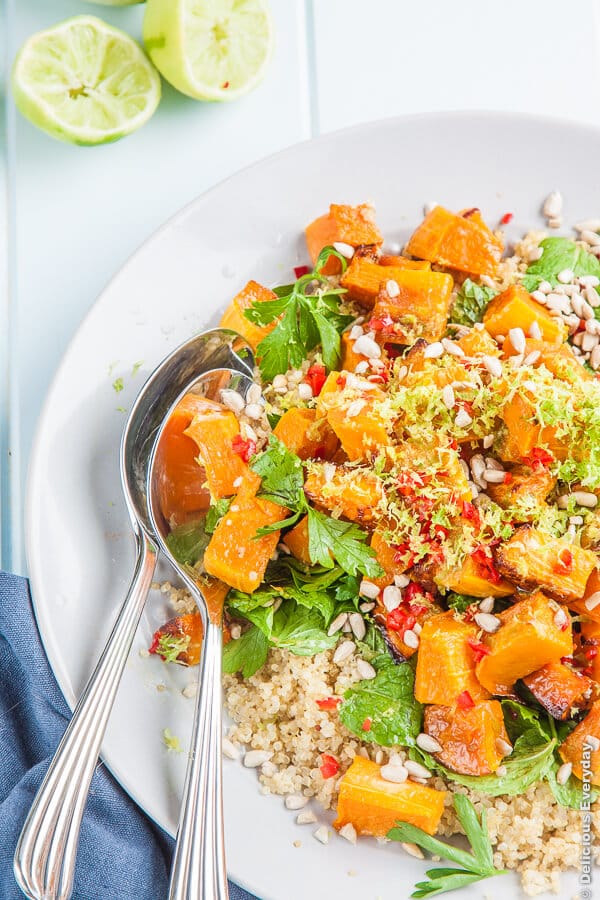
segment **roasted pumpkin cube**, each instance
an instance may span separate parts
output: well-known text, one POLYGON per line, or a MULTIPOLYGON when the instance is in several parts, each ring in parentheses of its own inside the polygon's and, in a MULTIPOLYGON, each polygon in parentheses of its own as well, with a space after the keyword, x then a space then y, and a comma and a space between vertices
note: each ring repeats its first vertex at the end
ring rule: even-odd
POLYGON ((590 705, 594 685, 591 679, 580 673, 575 671, 559 661, 546 664, 540 669, 523 678, 523 682, 536 699, 555 720, 566 720, 590 705))
POLYGON ((494 634, 483 634, 482 639, 489 651, 477 664, 477 676, 482 685, 492 694, 503 695, 511 693, 515 682, 534 672, 548 663, 558 661, 564 656, 570 656, 573 650, 572 625, 560 615, 561 607, 554 601, 538 591, 499 614, 500 626, 494 634))
POLYGON ((534 396, 527 396, 521 393, 515 393, 513 397, 506 403, 502 411, 502 418, 506 427, 506 431, 498 447, 498 454, 502 460, 510 462, 519 462, 530 456, 533 450, 538 447, 545 447, 558 459, 564 459, 569 451, 564 439, 557 437, 557 428, 549 425, 541 425, 536 419, 535 408, 536 402, 534 396))
POLYGON ((222 517, 213 534, 204 554, 204 565, 207 572, 231 587, 246 593, 252 593, 262 583, 265 571, 279 540, 279 530, 256 539, 256 533, 259 528, 274 524, 287 516, 287 510, 279 505, 254 497, 241 497, 239 492, 226 514, 222 517))
MULTIPOLYGON (((588 371, 576 357, 570 344, 566 342, 558 343, 542 340, 526 338, 525 358, 534 353, 538 356, 531 365, 536 368, 543 366, 556 377, 571 384, 577 384, 584 380, 592 380, 594 376, 592 372, 588 371)), ((518 354, 508 336, 502 346, 503 356, 507 358, 518 354)))
POLYGON ((398 343, 411 343, 419 337, 435 340, 443 333, 447 320, 453 283, 452 277, 443 273, 380 265, 367 259, 358 257, 352 260, 341 280, 342 286, 346 288, 350 298, 369 308, 377 306, 373 311, 373 317, 381 319, 383 328, 386 316, 390 316, 397 325, 390 333, 398 343), (386 287, 389 281, 396 282, 398 293, 392 298, 387 292, 386 287), (401 339, 403 333, 410 333, 411 339, 401 339))
POLYGON ((327 422, 341 443, 341 445, 349 460, 360 460, 377 454, 380 447, 390 446, 391 442, 388 432, 388 423, 379 410, 378 404, 386 398, 382 391, 375 389, 361 394, 345 393, 339 397, 339 401, 334 405, 330 405, 327 414, 327 422))
POLYGON ((322 419, 317 419, 316 409, 292 408, 284 412, 274 429, 275 436, 290 450, 303 460, 314 458, 325 459, 331 459, 338 448, 340 442, 326 421, 322 419))
POLYGON ((570 762, 573 767, 573 774, 583 781, 583 761, 586 760, 586 770, 590 772, 592 784, 600 786, 600 699, 593 704, 585 717, 568 736, 559 748, 559 753, 564 762, 570 762), (593 739, 590 743, 587 738, 593 739))
POLYGON ((488 699, 490 695, 476 676, 475 657, 469 643, 477 642, 478 629, 475 625, 455 619, 452 611, 432 617, 425 622, 421 631, 417 661, 414 693, 417 700, 422 703, 454 707, 459 696, 467 692, 474 702, 488 699))
POLYGON ((478 776, 489 775, 497 770, 506 754, 506 748, 502 745, 510 745, 505 727, 501 704, 496 699, 477 703, 467 708, 432 705, 426 707, 424 715, 424 731, 440 743, 442 750, 432 755, 444 766, 460 774, 478 776))
POLYGON ((586 664, 586 670, 589 676, 596 684, 596 689, 600 683, 600 621, 588 619, 581 623, 581 648, 584 660, 586 664))
POLYGON ((504 597, 512 595, 515 591, 515 586, 504 579, 494 581, 487 576, 485 571, 477 559, 472 556, 467 556, 462 564, 458 569, 440 576, 436 580, 440 587, 462 594, 474 597, 504 597))
POLYGON ((457 215, 440 206, 437 206, 426 215, 424 220, 411 237, 405 249, 409 255, 470 274, 494 276, 497 272, 504 245, 484 223, 480 215, 457 215))
POLYGON ((264 287, 252 279, 234 298, 223 314, 220 323, 221 327, 232 329, 240 334, 255 351, 260 342, 275 328, 275 321, 263 326, 252 323, 243 313, 256 303, 277 299, 275 293, 269 289, 264 287))
POLYGON ((499 356, 501 352, 499 346, 484 327, 479 328, 473 327, 465 334, 459 337, 457 342, 460 347, 467 356, 476 356, 480 355, 495 356, 499 356))
POLYGON ((205 470, 207 483, 212 497, 219 499, 230 496, 236 492, 236 485, 239 478, 243 478, 249 467, 234 450, 234 439, 240 435, 239 423, 234 413, 227 409, 223 405, 210 400, 204 399, 203 403, 197 405, 195 415, 183 434, 193 440, 197 446, 199 459, 205 470))
POLYGON ((345 388, 348 373, 334 370, 329 373, 317 398, 316 403, 316 407, 317 417, 325 416, 331 404, 336 402, 334 398, 345 388))
POLYGON ((166 661, 175 662, 187 666, 194 666, 199 664, 203 635, 203 629, 201 615, 197 612, 178 616, 170 619, 155 632, 149 652, 159 656, 166 661), (175 652, 181 647, 180 653, 175 652))
POLYGON ((308 515, 302 517, 296 525, 285 534, 282 541, 289 549, 293 557, 306 565, 311 565, 312 563, 309 551, 308 515))
POLYGON ((407 566, 398 560, 398 553, 396 548, 386 540, 385 535, 388 527, 386 523, 379 523, 372 534, 370 545, 375 554, 377 561, 384 571, 385 574, 379 579, 374 580, 381 588, 392 583, 395 575, 402 575, 406 570, 407 566))
MULTIPOLYGON (((305 229, 307 247, 311 260, 314 266, 322 249, 338 242, 345 243, 355 248, 364 245, 381 246, 383 238, 375 223, 373 207, 368 204, 353 206, 331 203, 329 212, 317 218, 305 229)), ((321 271, 325 274, 335 274, 342 270, 338 258, 331 257, 321 271)))
POLYGON ((378 261, 381 266, 389 266, 416 270, 427 271, 431 270, 431 263, 423 260, 415 260, 402 256, 390 254, 382 254, 378 261))
POLYGON ((526 335, 534 322, 538 323, 544 341, 552 343, 558 343, 566 340, 568 332, 567 326, 561 317, 553 317, 546 308, 536 301, 522 286, 517 284, 509 287, 490 301, 484 314, 483 321, 486 328, 492 336, 502 335, 506 337, 512 328, 521 328, 526 335))
POLYGON ((332 463, 312 463, 304 488, 307 498, 317 506, 334 514, 359 523, 369 523, 378 517, 378 507, 383 497, 382 481, 368 469, 352 468, 344 466, 336 466, 332 463))
POLYGON ((205 404, 204 398, 188 394, 176 407, 165 426, 160 440, 156 460, 160 510, 171 528, 184 524, 207 510, 210 504, 210 493, 206 485, 207 477, 204 469, 198 462, 198 447, 194 440, 185 433, 197 411, 203 409, 205 404))
POLYGON ((355 352, 353 348, 355 341, 350 338, 349 332, 344 332, 341 337, 341 369, 352 373, 355 372, 357 364, 365 361, 365 356, 355 352))
POLYGON ((503 575, 519 587, 526 590, 541 588, 547 595, 564 602, 583 598, 588 579, 597 565, 597 558, 595 554, 576 545, 550 535, 530 526, 525 526, 518 529, 510 539, 499 546, 496 551, 496 566, 503 575))
POLYGON ((525 522, 532 518, 538 508, 545 505, 546 498, 553 489, 556 483, 556 477, 552 475, 548 469, 541 467, 535 469, 522 465, 517 465, 511 470, 509 479, 499 484, 488 484, 487 491, 492 500, 504 509, 510 508, 514 510, 513 520, 520 522, 525 522))
POLYGON ((397 821, 408 822, 433 835, 438 829, 447 792, 439 791, 412 781, 393 783, 382 778, 380 765, 357 755, 339 783, 338 814, 333 826, 338 830, 350 822, 359 834, 384 837, 397 821))

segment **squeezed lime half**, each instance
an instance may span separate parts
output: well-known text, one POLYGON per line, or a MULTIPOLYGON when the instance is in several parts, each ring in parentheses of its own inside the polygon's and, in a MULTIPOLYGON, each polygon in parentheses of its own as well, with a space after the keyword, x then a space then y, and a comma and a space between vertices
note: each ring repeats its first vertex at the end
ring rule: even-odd
POLYGON ((165 79, 181 92, 196 99, 214 101, 233 100, 251 90, 263 77, 273 50, 273 25, 270 11, 266 0, 147 0, 143 28, 144 41, 148 54, 165 79))
POLYGON ((161 94, 160 77, 140 46, 128 35, 95 17, 84 15, 75 17, 30 37, 18 53, 13 67, 12 85, 15 102, 21 113, 35 125, 54 137, 72 143, 91 146, 116 141, 145 124, 157 108, 161 94))

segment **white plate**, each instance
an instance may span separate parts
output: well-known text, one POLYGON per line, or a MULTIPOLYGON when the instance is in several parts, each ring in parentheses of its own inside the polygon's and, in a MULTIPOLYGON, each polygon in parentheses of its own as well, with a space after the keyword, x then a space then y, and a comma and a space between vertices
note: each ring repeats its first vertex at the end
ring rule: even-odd
MULTIPOLYGON (((236 175, 194 201, 141 248, 105 290, 73 339, 49 392, 38 429, 30 475, 27 510, 27 548, 36 614, 51 665, 70 705, 81 691, 127 589, 134 554, 119 484, 118 449, 124 414, 147 374, 169 350, 193 332, 216 322, 227 301, 250 277, 269 284, 289 281, 293 265, 307 261, 301 229, 333 202, 374 201, 379 224, 389 240, 404 240, 421 217, 424 202, 434 200, 454 209, 478 205, 491 224, 507 212, 515 213, 509 236, 543 225, 538 208, 549 191, 559 187, 565 198, 566 223, 600 214, 599 130, 508 114, 467 114, 421 115, 369 124, 295 146, 236 175), (123 376, 124 390, 116 394, 111 383, 123 376), (142 369, 133 376, 131 367, 141 360, 142 369)), ((342 894, 346 900, 394 900, 407 895, 425 867, 395 846, 380 847, 368 839, 355 847, 335 836, 327 848, 313 839, 311 826, 295 827, 294 814, 285 810, 281 798, 261 797, 255 772, 225 761, 225 795, 228 861, 231 877, 265 900, 325 900, 342 894)), ((126 671, 104 745, 104 760, 128 792, 164 828, 174 835, 185 765, 184 755, 168 754, 160 736, 166 726, 187 745, 193 705, 179 693, 191 673, 138 657, 166 610, 161 595, 151 598, 126 671)), ((501 878, 490 887, 495 896, 517 896, 516 880, 501 878)), ((576 879, 570 876, 563 881, 564 897, 574 894, 576 879)), ((481 896, 475 888, 452 896, 481 896)))

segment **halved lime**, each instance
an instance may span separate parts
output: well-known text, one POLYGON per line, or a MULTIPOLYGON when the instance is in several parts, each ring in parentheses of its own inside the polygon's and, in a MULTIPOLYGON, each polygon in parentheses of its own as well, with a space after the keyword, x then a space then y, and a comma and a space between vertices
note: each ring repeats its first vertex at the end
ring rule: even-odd
POLYGON ((232 100, 252 89, 262 77, 269 61, 273 46, 273 27, 270 12, 266 0, 147 0, 144 18, 143 32, 146 49, 159 71, 175 88, 196 99, 215 101, 232 100))
POLYGON ((160 77, 138 44, 126 34, 95 17, 83 15, 75 17, 29 38, 19 52, 14 64, 12 79, 13 93, 17 107, 32 123, 56 138, 82 145, 95 145, 117 140, 137 129, 151 117, 160 101, 161 91, 160 77))

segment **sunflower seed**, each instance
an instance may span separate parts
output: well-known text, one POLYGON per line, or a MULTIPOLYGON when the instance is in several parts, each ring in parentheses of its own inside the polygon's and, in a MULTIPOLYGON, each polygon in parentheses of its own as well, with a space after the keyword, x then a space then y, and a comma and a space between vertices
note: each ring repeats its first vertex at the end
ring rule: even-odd
POLYGON ((360 413, 366 405, 366 400, 359 398, 359 399, 352 401, 348 406, 346 410, 346 414, 348 418, 353 418, 359 415, 360 413))
POLYGON ((567 268, 560 271, 557 276, 558 281, 563 284, 567 284, 572 282, 575 276, 573 271, 567 268))
POLYGON ((400 845, 405 852, 409 855, 417 859, 421 859, 421 860, 425 858, 424 854, 420 848, 416 844, 408 842, 401 842, 400 845))
POLYGON ((309 798, 300 794, 290 794, 285 797, 284 804, 285 802, 285 807, 289 810, 299 810, 304 808, 309 802, 309 798))
POLYGON ((494 608, 495 602, 495 597, 487 597, 480 601, 479 606, 480 612, 488 614, 492 613, 494 608))
POLYGON ((442 399, 445 406, 450 410, 455 406, 456 401, 454 391, 451 385, 446 385, 442 390, 442 399))
POLYGON ((502 365, 500 361, 497 357, 486 355, 482 356, 482 361, 486 369, 492 376, 496 377, 500 377, 502 374, 502 365))
POLYGON ((493 434, 487 434, 483 439, 483 445, 484 449, 488 449, 492 447, 494 440, 495 439, 493 434))
POLYGON ((504 482, 506 472, 495 469, 486 468, 483 474, 483 478, 484 478, 486 482, 494 484, 499 484, 504 482))
POLYGON ((414 631, 409 629, 404 632, 403 639, 405 644, 412 649, 417 649, 420 643, 418 635, 414 631))
POLYGON ((586 598, 584 602, 586 609, 591 612, 600 604, 600 591, 596 591, 586 598))
POLYGON ((591 751, 596 751, 600 750, 600 739, 595 736, 591 735, 587 735, 585 739, 585 743, 593 750, 591 751))
POLYGON ((342 612, 332 621, 329 627, 328 631, 328 635, 332 636, 339 631, 340 631, 348 619, 348 613, 342 612))
POLYGON ((544 305, 546 301, 546 296, 541 290, 536 290, 531 293, 531 297, 537 302, 544 305))
POLYGON ((354 325, 351 329, 349 333, 349 338, 354 341, 356 340, 364 334, 364 330, 361 325, 354 325))
POLYGON ((411 760, 407 760, 404 764, 404 767, 410 776, 414 776, 416 778, 420 778, 427 779, 431 777, 431 771, 417 762, 411 760))
POLYGON ((355 643, 352 641, 344 641, 338 645, 333 656, 333 662, 337 665, 339 665, 347 660, 354 654, 356 647, 355 643))
POLYGON ((313 395, 313 391, 311 385, 304 383, 298 385, 297 391, 299 399, 304 400, 308 400, 312 399, 313 395))
POLYGON ((439 753, 442 749, 441 744, 433 737, 425 733, 420 733, 416 739, 417 746, 424 751, 430 753, 439 753))
POLYGON ((356 844, 357 840, 357 832, 352 823, 346 823, 338 832, 339 835, 348 841, 352 844, 356 844))
POLYGON ((299 813, 295 820, 297 825, 301 825, 312 824, 317 822, 317 818, 314 812, 310 810, 305 810, 299 813))
POLYGON ((563 198, 561 192, 554 190, 545 199, 542 210, 545 217, 550 218, 556 218, 561 214, 563 207, 563 198))
POLYGON ((363 579, 360 584, 359 591, 360 595, 367 597, 369 599, 376 600, 379 596, 380 592, 380 588, 375 584, 367 579, 363 579))
POLYGON ((504 738, 497 738, 495 743, 497 751, 502 757, 509 756, 513 751, 512 745, 503 739, 504 738))
POLYGON ((229 409, 238 415, 244 410, 245 404, 244 398, 236 391, 228 389, 223 389, 220 393, 222 403, 229 409))
MULTIPOLYGON (((246 406, 244 411, 247 417, 254 421, 261 419, 263 412, 263 408, 260 404, 256 403, 251 403, 246 406)), ((310 389, 312 398, 312 391, 309 385, 302 385, 299 387, 305 387, 310 389)), ((300 396, 300 389, 299 394, 300 396)))
POLYGON ((395 585, 389 585, 383 589, 383 603, 387 611, 391 612, 401 604, 402 600, 402 591, 395 585))
POLYGON ((442 338, 441 342, 442 346, 446 352, 457 357, 464 357, 465 354, 461 347, 456 343, 447 338, 442 338))
POLYGON ((455 417, 455 425, 460 428, 467 428, 473 421, 471 416, 467 412, 464 408, 461 408, 455 417))
POLYGON ((359 604, 359 608, 361 612, 366 613, 370 612, 374 609, 376 604, 373 602, 364 602, 359 604))
POLYGON ((480 628, 487 633, 494 633, 501 627, 501 620, 494 615, 482 612, 474 614, 474 620, 478 626, 480 628))
POLYGON ((579 490, 573 492, 572 495, 578 505, 588 508, 595 508, 598 502, 598 497, 593 493, 579 490))
POLYGON ((398 284, 395 280, 389 279, 386 284, 386 290, 389 297, 393 298, 397 297, 400 293, 400 288, 398 284))
POLYGON ((325 845, 328 844, 330 835, 329 836, 329 831, 326 825, 321 825, 312 835, 320 842, 325 845))
POLYGON ((533 366, 539 359, 541 355, 541 351, 535 350, 526 355, 524 359, 523 364, 525 366, 533 366))
POLYGON ((363 616, 358 612, 354 612, 349 615, 349 622, 352 631, 357 640, 363 640, 366 634, 366 625, 363 616))
POLYGON ((370 680, 376 677, 376 671, 372 665, 367 661, 363 659, 359 659, 357 663, 357 670, 362 679, 366 680, 370 680))
POLYGON ((243 763, 245 767, 252 768, 256 768, 260 766, 264 763, 270 760, 273 754, 271 751, 261 750, 250 750, 245 753, 243 763))
POLYGON ((394 765, 389 764, 382 766, 380 773, 381 777, 388 782, 397 783, 404 783, 408 778, 409 773, 407 767, 404 765, 394 765))
POLYGON ((407 575, 402 574, 394 575, 394 583, 396 587, 403 588, 407 586, 411 582, 407 575))
POLYGON ((225 757, 231 760, 235 760, 239 759, 240 753, 239 748, 229 739, 223 736, 222 741, 222 752, 225 757))
POLYGON ((568 781, 571 776, 573 768, 572 763, 568 762, 560 766, 556 773, 556 780, 558 784, 563 785, 568 781))
POLYGON ((441 356, 444 352, 444 348, 441 342, 433 342, 426 347, 423 353, 423 358, 437 358, 441 356))
POLYGON ((350 259, 354 256, 355 250, 352 246, 347 243, 343 242, 334 242, 333 245, 334 249, 343 256, 348 259, 350 259))

